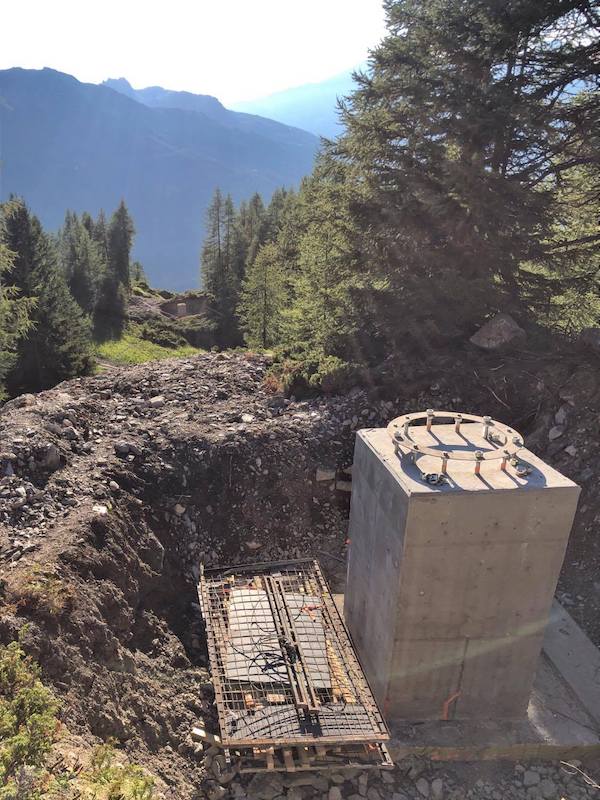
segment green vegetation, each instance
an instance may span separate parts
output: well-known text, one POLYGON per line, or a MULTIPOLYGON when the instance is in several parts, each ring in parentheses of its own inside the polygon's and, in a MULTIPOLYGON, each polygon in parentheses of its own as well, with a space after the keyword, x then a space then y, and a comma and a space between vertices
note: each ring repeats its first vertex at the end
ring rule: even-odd
POLYGON ((211 321, 199 316, 173 321, 160 318, 127 328, 128 305, 130 294, 162 300, 171 296, 170 292, 156 292, 149 287, 141 264, 129 261, 135 228, 125 205, 122 201, 108 223, 102 210, 95 220, 89 215, 67 212, 63 227, 54 238, 45 233, 40 223, 20 198, 0 205, 0 384, 0 397, 48 388, 65 379, 93 371, 95 354, 125 365, 154 359, 197 353, 195 345, 212 344, 213 328, 211 321))
POLYGON ((13 286, 4 286, 2 282, 3 274, 10 272, 14 264, 14 255, 5 245, 0 242, 0 400, 5 398, 5 379, 16 363, 17 357, 16 351, 19 340, 26 334, 30 327, 30 314, 34 306, 34 302, 27 298, 20 297, 18 289, 13 286))
POLYGON ((77 787, 81 793, 82 800, 151 800, 155 797, 154 788, 154 780, 137 765, 122 764, 117 761, 114 747, 109 743, 96 748, 90 766, 77 781, 77 787))
POLYGON ((54 616, 57 616, 70 609, 74 596, 74 590, 52 571, 46 570, 36 564, 25 577, 21 588, 16 599, 18 607, 28 606, 54 616))
POLYGON ((58 704, 52 693, 41 682, 37 665, 25 655, 19 643, 13 642, 6 646, 0 646, 0 800, 16 800, 20 797, 27 797, 31 800, 42 798, 42 786, 45 782, 43 769, 46 757, 57 736, 59 725, 57 716, 58 704))
POLYGON ((110 361, 116 364, 136 364, 168 358, 190 356, 197 354, 202 351, 187 344, 175 346, 162 346, 143 338, 144 327, 134 324, 130 324, 123 334, 121 338, 103 341, 96 345, 96 352, 99 357, 110 361))
POLYGON ((47 757, 60 735, 59 704, 51 691, 41 682, 39 666, 23 651, 20 642, 12 642, 6 646, 0 645, 0 800, 52 800, 59 797, 83 800, 151 800, 155 796, 153 779, 138 766, 120 762, 112 743, 105 743, 94 750, 89 765, 84 769, 72 770, 67 767, 50 767, 47 757))
POLYGON ((0 242, 12 255, 5 272, 7 281, 17 296, 28 302, 27 316, 29 325, 23 328, 16 347, 14 364, 7 376, 7 384, 12 394, 49 387, 66 378, 89 372, 92 364, 90 323, 70 292, 65 275, 59 264, 54 244, 22 201, 14 199, 0 207, 0 242))
POLYGON ((216 341, 220 347, 233 347, 241 344, 243 340, 258 347, 265 338, 269 340, 274 335, 261 329, 260 318, 264 320, 269 308, 275 308, 269 298, 271 291, 278 296, 277 307, 283 299, 283 286, 271 287, 271 280, 275 284, 277 272, 263 256, 253 274, 253 266, 261 247, 271 242, 279 231, 284 211, 293 201, 294 193, 282 189, 275 192, 267 208, 259 195, 255 194, 247 203, 243 202, 236 212, 230 196, 224 197, 218 188, 207 213, 207 233, 201 256, 201 275, 203 287, 212 297, 211 313, 214 320, 216 341), (265 287, 265 277, 267 281, 266 291, 260 293, 259 286, 265 287), (240 308, 244 292, 247 297, 240 308))
MULTIPOLYGON (((371 53, 367 71, 356 75, 356 90, 340 105, 344 131, 337 140, 324 146, 312 175, 305 179, 297 194, 281 194, 263 211, 253 246, 243 242, 244 268, 240 292, 231 292, 232 278, 227 283, 227 305, 248 346, 275 346, 279 361, 271 380, 279 380, 281 387, 340 388, 387 357, 444 346, 450 338, 466 339, 482 322, 499 311, 511 312, 522 324, 544 326, 569 334, 600 321, 600 192, 600 107, 597 83, 600 18, 587 1, 517 0, 506 3, 452 0, 384 0, 388 35, 371 53)), ((212 283, 216 308, 222 303, 220 283, 212 283)), ((234 228, 240 228, 245 207, 234 214, 234 228)), ((210 270, 215 263, 213 246, 204 262, 210 270)), ((233 268, 221 260, 225 275, 233 276, 233 268)))

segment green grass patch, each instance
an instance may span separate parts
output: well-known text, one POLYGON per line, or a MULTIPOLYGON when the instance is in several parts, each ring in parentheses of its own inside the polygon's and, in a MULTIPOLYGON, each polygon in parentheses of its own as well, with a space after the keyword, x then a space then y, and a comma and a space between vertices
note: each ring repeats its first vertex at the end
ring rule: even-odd
POLYGON ((165 347, 142 338, 136 333, 135 329, 128 328, 120 339, 103 342, 96 345, 96 354, 98 358, 107 360, 116 364, 129 365, 175 357, 187 357, 195 355, 204 351, 189 345, 184 345, 176 347, 165 347))

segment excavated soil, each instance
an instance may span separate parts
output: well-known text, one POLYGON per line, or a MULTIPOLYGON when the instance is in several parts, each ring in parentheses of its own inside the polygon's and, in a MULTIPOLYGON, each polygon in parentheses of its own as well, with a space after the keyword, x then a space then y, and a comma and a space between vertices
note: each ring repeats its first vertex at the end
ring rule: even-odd
MULTIPOLYGON (((300 800, 329 793, 329 800, 354 794, 374 800, 427 796, 465 797, 540 797, 523 783, 525 770, 458 768, 408 764, 367 784, 358 775, 267 786, 236 781, 224 788, 205 780, 208 760, 189 735, 199 719, 216 724, 202 623, 196 593, 199 563, 210 565, 318 556, 335 589, 343 582, 353 442, 357 428, 379 426, 400 413, 430 407, 489 413, 526 433, 529 446, 583 486, 583 496, 560 582, 559 597, 592 639, 600 646, 600 549, 595 531, 600 517, 598 478, 600 385, 599 365, 574 349, 498 357, 467 350, 452 359, 438 355, 417 367, 390 361, 377 375, 377 387, 355 389, 344 396, 295 401, 265 391, 266 360, 237 354, 212 354, 128 368, 110 368, 98 377, 74 380, 37 395, 25 395, 5 404, 0 413, 0 604, 0 641, 9 641, 21 631, 24 646, 42 665, 43 675, 61 699, 64 727, 88 747, 112 737, 128 757, 156 775, 163 798, 244 797, 246 793, 269 800, 286 793, 300 800)), ((563 777, 552 765, 538 767, 536 786, 546 780, 561 794, 563 777)), ((568 775, 569 797, 586 797, 585 784, 568 775)))

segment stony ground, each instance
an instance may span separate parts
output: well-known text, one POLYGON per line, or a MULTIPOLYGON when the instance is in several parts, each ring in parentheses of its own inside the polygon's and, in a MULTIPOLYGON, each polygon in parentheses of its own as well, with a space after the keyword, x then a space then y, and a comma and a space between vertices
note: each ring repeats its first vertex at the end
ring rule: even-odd
POLYGON ((583 486, 583 496, 560 583, 560 600, 600 646, 600 544, 595 534, 600 516, 600 376, 597 364, 578 351, 535 352, 499 357, 466 351, 453 357, 430 357, 420 365, 390 362, 382 367, 375 387, 356 389, 344 396, 295 400, 265 391, 266 360, 245 355, 217 354, 106 371, 97 377, 71 381, 43 394, 18 397, 0 409, 0 640, 9 640, 28 622, 23 642, 61 698, 65 725, 89 744, 113 736, 125 754, 157 775, 164 798, 241 797, 246 793, 269 800, 284 795, 300 798, 354 796, 377 800, 412 798, 583 798, 596 792, 579 773, 570 776, 558 765, 434 765, 424 762, 402 763, 390 774, 365 776, 301 777, 256 779, 219 786, 211 782, 206 758, 190 738, 191 728, 200 716, 215 723, 205 645, 195 590, 199 562, 215 564, 317 555, 336 589, 343 578, 353 439, 357 428, 380 425, 399 413, 430 407, 489 413, 526 433, 529 446, 583 486))

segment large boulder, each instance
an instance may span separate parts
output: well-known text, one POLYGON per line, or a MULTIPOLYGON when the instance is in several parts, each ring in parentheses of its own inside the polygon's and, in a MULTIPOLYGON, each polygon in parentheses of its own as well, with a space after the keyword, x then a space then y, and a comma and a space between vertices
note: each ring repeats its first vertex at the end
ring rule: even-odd
POLYGON ((504 313, 500 313, 487 322, 470 338, 470 342, 478 347, 487 351, 499 352, 516 348, 524 344, 527 337, 525 332, 509 314, 504 313))
POLYGON ((600 355, 600 327, 590 327, 582 330, 579 336, 579 341, 585 348, 590 350, 597 355, 600 355))

